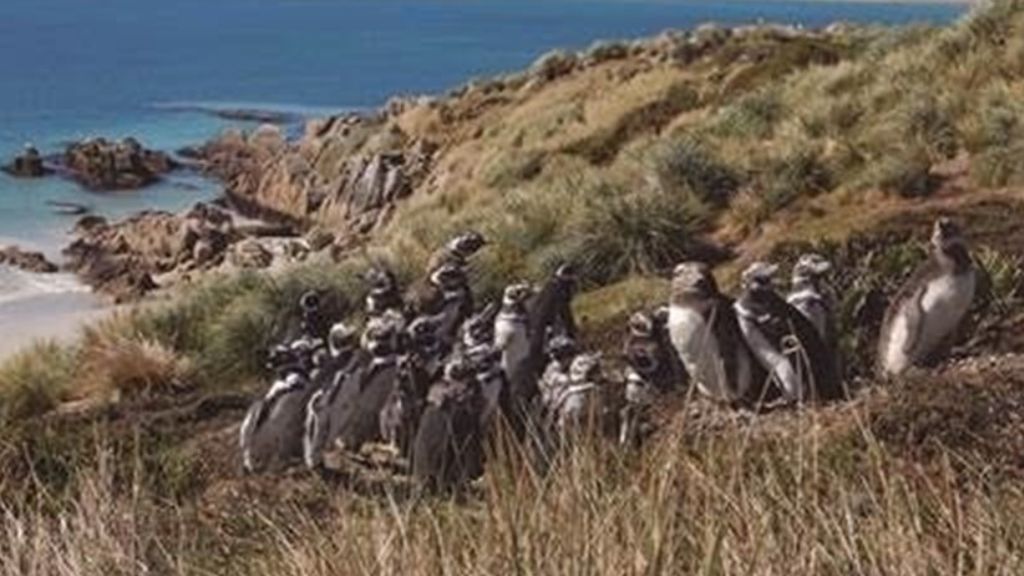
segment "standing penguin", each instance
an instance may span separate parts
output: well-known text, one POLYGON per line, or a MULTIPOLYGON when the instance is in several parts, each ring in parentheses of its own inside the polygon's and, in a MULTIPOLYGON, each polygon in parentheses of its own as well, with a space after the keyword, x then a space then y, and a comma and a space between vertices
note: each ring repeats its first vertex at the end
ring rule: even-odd
POLYGON ((422 359, 414 354, 406 354, 398 358, 396 382, 379 416, 380 429, 383 440, 396 451, 398 455, 405 457, 409 456, 426 399, 427 388, 429 384, 428 377, 421 363, 422 359))
POLYGON ((756 261, 742 273, 743 293, 735 305, 741 331, 750 349, 777 386, 786 402, 801 403, 810 400, 832 400, 842 396, 842 385, 835 371, 836 364, 812 322, 782 298, 774 289, 773 282, 778 266, 756 261))
POLYGON ((357 452, 363 445, 380 439, 379 416, 394 388, 398 374, 397 359, 401 352, 402 326, 395 321, 382 321, 370 326, 368 330, 368 350, 371 356, 369 364, 363 371, 358 382, 358 392, 348 406, 343 406, 338 423, 337 441, 347 450, 357 452))
POLYGON ((767 399, 766 373, 753 356, 742 334, 731 299, 720 292, 709 267, 704 263, 687 262, 675 267, 671 288, 668 325, 670 338, 688 373, 701 393, 713 399, 733 405, 754 405, 767 399))
POLYGON ((529 284, 522 283, 510 285, 505 289, 501 308, 495 319, 494 326, 494 347, 502 353, 502 368, 507 373, 514 367, 525 361, 530 352, 530 340, 529 336, 530 324, 527 303, 533 292, 529 284))
POLYGON ((412 466, 413 476, 422 487, 433 491, 445 491, 463 487, 483 473, 483 460, 484 456, 480 418, 483 403, 474 366, 464 358, 456 356, 445 366, 445 379, 430 389, 427 405, 421 418, 414 442, 412 454, 412 466))
POLYGON ((468 231, 453 238, 432 256, 428 262, 428 270, 435 270, 446 264, 453 264, 460 267, 468 266, 468 260, 481 249, 486 246, 487 242, 483 235, 475 231, 468 231))
POLYGON ((239 439, 244 470, 251 473, 267 471, 278 472, 302 461, 303 453, 303 426, 306 406, 315 389, 307 376, 300 371, 285 370, 264 397, 253 404, 240 427, 239 439))
POLYGON ((369 291, 365 300, 366 312, 369 317, 375 317, 380 316, 389 311, 403 312, 403 302, 396 277, 391 271, 385 268, 371 268, 366 274, 365 278, 369 285, 369 291))
POLYGON ((836 323, 837 305, 834 293, 828 285, 827 276, 832 269, 831 263, 821 255, 813 253, 802 254, 792 269, 790 293, 786 297, 787 302, 803 314, 814 325, 827 349, 836 364, 836 373, 841 377, 843 373, 840 355, 839 337, 836 323))
POLYGON ((880 373, 884 376, 898 376, 914 366, 925 366, 938 361, 952 345, 958 329, 965 318, 972 304, 977 286, 977 273, 960 228, 948 218, 940 218, 934 223, 929 258, 918 267, 899 291, 887 310, 881 328, 878 352, 880 373))

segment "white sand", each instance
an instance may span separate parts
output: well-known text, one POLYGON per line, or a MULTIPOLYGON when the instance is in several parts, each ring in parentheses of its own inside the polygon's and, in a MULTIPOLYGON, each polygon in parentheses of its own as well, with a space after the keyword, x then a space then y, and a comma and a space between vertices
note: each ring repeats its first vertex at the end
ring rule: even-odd
POLYGON ((0 362, 39 340, 50 340, 65 343, 72 342, 80 334, 82 326, 95 321, 111 313, 115 308, 96 295, 86 292, 65 292, 67 293, 42 294, 0 304, 0 362))

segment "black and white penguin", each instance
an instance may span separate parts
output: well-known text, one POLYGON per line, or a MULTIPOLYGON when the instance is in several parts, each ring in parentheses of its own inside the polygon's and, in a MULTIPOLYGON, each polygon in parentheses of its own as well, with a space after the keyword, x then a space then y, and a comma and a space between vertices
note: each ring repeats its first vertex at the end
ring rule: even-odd
POLYGON ((671 342, 667 331, 668 309, 660 313, 652 314, 642 311, 635 312, 630 318, 623 351, 627 363, 632 370, 643 377, 643 381, 654 387, 654 393, 670 392, 685 385, 687 379, 685 371, 671 342))
POLYGON ((552 420, 552 416, 557 410, 557 400, 571 384, 570 372, 573 361, 579 353, 579 349, 575 340, 566 335, 559 335, 551 339, 548 345, 547 354, 549 360, 539 383, 539 401, 542 413, 546 420, 552 420))
POLYGON ((578 279, 575 268, 570 264, 563 264, 557 268, 554 274, 533 297, 529 304, 531 323, 531 334, 538 334, 541 338, 538 351, 542 354, 546 343, 546 335, 566 334, 572 338, 578 338, 577 325, 572 310, 572 302, 578 283, 578 279))
POLYGON ((508 286, 504 292, 501 308, 494 321, 494 347, 502 353, 502 368, 507 373, 526 360, 530 352, 530 319, 527 307, 528 301, 533 294, 533 289, 529 284, 521 283, 508 286))
POLYGON ((480 414, 484 403, 480 390, 475 367, 463 357, 455 356, 446 364, 444 380, 432 387, 428 397, 428 402, 420 421, 412 451, 412 470, 414 479, 423 487, 432 491, 446 491, 463 487, 483 473, 484 455, 480 414))
POLYGON ((494 342, 495 322, 501 307, 492 301, 480 311, 472 316, 463 323, 460 350, 471 356, 469 351, 480 346, 492 347, 494 342))
POLYGON ((241 425, 239 439, 244 470, 251 473, 281 471, 303 460, 303 429, 306 407, 315 388, 306 374, 300 370, 286 369, 280 373, 268 392, 251 406, 241 425))
POLYGON ((380 413, 379 420, 382 439, 401 456, 407 458, 410 454, 420 419, 426 400, 430 379, 422 364, 422 358, 415 354, 411 353, 400 356, 397 362, 397 376, 395 385, 380 413))
POLYGON ((878 349, 879 369, 883 376, 897 376, 916 366, 926 366, 939 361, 952 345, 959 328, 967 316, 975 296, 978 282, 978 275, 960 228, 948 218, 939 218, 934 225, 929 256, 914 272, 898 292, 886 312, 881 329, 878 349))
POLYGON ((370 269, 366 274, 365 278, 369 285, 369 290, 366 297, 365 304, 366 312, 369 317, 379 316, 389 311, 404 313, 404 306, 398 282, 394 274, 389 269, 376 267, 370 269))
POLYGON ((428 270, 435 270, 446 264, 452 264, 462 267, 468 266, 468 260, 488 243, 483 235, 475 231, 468 231, 453 238, 432 256, 428 262, 428 270))
MULTIPOLYGON (((330 356, 330 368, 323 371, 324 375, 318 382, 314 382, 316 390, 310 398, 306 408, 303 439, 303 459, 308 468, 315 469, 322 463, 321 456, 329 430, 328 420, 331 414, 336 414, 341 410, 337 407, 345 402, 344 398, 339 398, 342 387, 369 359, 369 354, 359 347, 355 331, 343 323, 337 323, 332 328, 328 337, 330 356)), ((353 398, 358 388, 352 379, 349 396, 353 398)))
POLYGON ((673 274, 669 306, 668 330, 670 338, 690 377, 701 393, 710 398, 736 406, 754 405, 762 401, 767 392, 765 371, 753 356, 742 334, 731 299, 720 292, 709 267, 704 263, 686 262, 676 267, 673 274))
POLYGON ((337 434, 337 442, 349 451, 358 452, 363 444, 380 440, 380 429, 379 416, 395 386, 398 374, 397 360, 402 351, 403 326, 393 320, 378 319, 367 327, 367 350, 370 354, 370 360, 360 373, 358 381, 351 386, 350 390, 342 390, 342 395, 348 397, 352 392, 351 388, 359 388, 351 402, 342 407, 338 421, 337 434))
POLYGON ((603 376, 600 356, 596 354, 579 354, 574 358, 570 367, 568 385, 559 391, 553 399, 552 410, 556 432, 563 438, 569 435, 587 431, 597 431, 600 424, 603 376))
POLYGON ((362 348, 355 353, 347 368, 338 372, 331 386, 312 397, 307 406, 304 430, 304 458, 308 467, 317 468, 321 465, 323 452, 338 443, 343 441, 345 447, 355 450, 365 442, 375 438, 379 433, 379 414, 395 380, 399 339, 398 334, 399 322, 386 315, 369 321, 362 337, 362 348), (379 405, 374 409, 372 399, 366 392, 372 389, 374 395, 382 395, 379 405))
POLYGON ((801 255, 792 270, 790 291, 786 298, 787 302, 794 307, 810 320, 826 344, 832 349, 836 349, 838 337, 835 318, 836 312, 836 304, 834 295, 827 284, 827 276, 832 268, 831 263, 821 255, 813 253, 801 255))
POLYGON ((778 266, 756 261, 744 271, 742 277, 743 293, 734 305, 742 333, 754 356, 768 373, 772 383, 776 385, 785 402, 800 403, 813 400, 833 400, 843 396, 842 384, 836 370, 836 363, 812 322, 794 307, 789 304, 775 291, 774 280, 778 266))

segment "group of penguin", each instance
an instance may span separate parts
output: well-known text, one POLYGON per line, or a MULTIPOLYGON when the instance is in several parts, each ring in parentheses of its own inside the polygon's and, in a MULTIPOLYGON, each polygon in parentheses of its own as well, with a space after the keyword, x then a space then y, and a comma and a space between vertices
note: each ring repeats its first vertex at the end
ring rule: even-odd
MULTIPOLYGON (((743 270, 740 295, 734 299, 720 291, 708 264, 686 261, 674 269, 668 306, 631 315, 622 354, 626 367, 617 401, 609 401, 609 381, 601 355, 580 351, 571 305, 577 282, 572 265, 563 265, 539 288, 523 282, 506 287, 500 305, 475 306, 468 273, 468 260, 488 243, 478 232, 467 232, 451 240, 431 259, 427 280, 403 293, 394 275, 382 268, 367 273, 366 326, 360 335, 343 321, 333 325, 324 339, 314 332, 319 306, 315 294, 304 295, 302 336, 271 351, 269 364, 276 376, 273 386, 249 409, 240 431, 243 466, 251 472, 280 470, 303 463, 312 470, 324 469, 324 453, 337 449, 356 455, 367 444, 388 446, 406 465, 415 480, 437 490, 462 486, 483 475, 488 443, 500 421, 518 438, 541 438, 540 445, 555 449, 612 413, 620 443, 635 444, 649 431, 649 413, 662 395, 689 387, 713 400, 732 407, 786 406, 837 400, 846 396, 836 323, 836 300, 829 286, 830 262, 819 254, 803 254, 793 266, 790 292, 783 297, 775 287, 776 265, 757 261, 743 270)), ((934 225, 929 255, 891 301, 882 324, 878 348, 878 372, 889 377, 936 362, 949 350, 974 298, 978 276, 961 231, 951 220, 942 217, 934 225)))

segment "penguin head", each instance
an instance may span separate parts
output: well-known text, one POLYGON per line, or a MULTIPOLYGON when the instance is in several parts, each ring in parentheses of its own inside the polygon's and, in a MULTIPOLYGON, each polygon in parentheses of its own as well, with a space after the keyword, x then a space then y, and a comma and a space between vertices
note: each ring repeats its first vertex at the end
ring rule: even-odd
POLYGON ((486 308, 484 311, 469 318, 463 325, 463 335, 462 339, 464 344, 469 347, 488 342, 492 340, 493 322, 491 311, 486 308))
POLYGON ((532 287, 527 283, 516 283, 506 287, 503 294, 503 305, 508 308, 518 308, 524 306, 526 302, 533 293, 532 287))
POLYGON ((640 338, 649 338, 654 334, 655 326, 655 320, 651 315, 643 311, 637 311, 629 318, 629 331, 632 336, 640 338))
POLYGON ((962 246, 967 244, 960 228, 952 219, 945 217, 941 217, 933 224, 932 244, 935 248, 946 253, 953 247, 958 245, 962 246))
POLYGON ((306 291, 300 298, 299 302, 300 308, 304 314, 310 314, 315 313, 320 309, 321 303, 320 295, 315 291, 306 291))
POLYGON ((328 337, 328 344, 331 355, 336 357, 354 348, 356 344, 356 332, 349 326, 342 322, 338 322, 331 327, 328 337))
POLYGON ((430 282, 435 286, 445 291, 456 290, 462 287, 466 284, 466 277, 465 272, 462 267, 452 263, 445 263, 433 271, 430 276, 430 282))
POLYGON ((654 322, 656 328, 663 328, 668 325, 670 310, 669 306, 659 306, 653 313, 651 317, 654 322))
POLYGON ((578 281, 578 274, 575 265, 568 263, 564 263, 557 267, 554 276, 556 280, 570 287, 570 288, 575 287, 578 281))
POLYGON ((709 266, 701 262, 685 262, 678 265, 673 271, 672 288, 673 294, 677 295, 703 298, 717 295, 719 293, 717 284, 709 266))
POLYGON ((439 321, 435 318, 431 317, 421 316, 412 321, 406 331, 410 342, 416 347, 422 349, 429 349, 437 343, 437 332, 439 325, 439 321))
POLYGON ((566 362, 577 354, 578 350, 578 346, 574 339, 566 335, 559 335, 551 338, 547 346, 547 350, 550 357, 554 360, 560 362, 566 362))
POLYGON ((779 266, 759 261, 753 263, 744 270, 742 274, 742 285, 745 290, 753 292, 764 291, 773 291, 775 275, 779 266))
POLYGON ((398 332, 396 324, 392 319, 385 317, 371 319, 366 328, 363 335, 363 345, 370 354, 376 357, 388 356, 397 352, 398 346, 398 332))
POLYGON ((455 355, 445 364, 444 371, 444 376, 447 381, 452 382, 465 382, 473 378, 476 373, 475 367, 468 359, 461 355, 455 355))
POLYGON ((795 283, 804 280, 812 280, 820 278, 824 276, 831 271, 832 267, 831 262, 822 255, 815 253, 807 253, 800 256, 792 271, 792 278, 795 283))
POLYGON ((574 359, 571 365, 569 373, 570 381, 575 384, 588 383, 598 383, 601 379, 601 369, 600 356, 597 354, 581 354, 574 359))
POLYGON ((466 259, 470 257, 487 245, 487 241, 482 234, 476 231, 469 231, 457 236, 448 242, 446 246, 447 250, 451 253, 462 259, 466 259))
POLYGON ((374 267, 367 271, 365 278, 370 287, 371 294, 383 294, 388 293, 397 289, 397 281, 393 273, 386 268, 378 267, 374 267))

